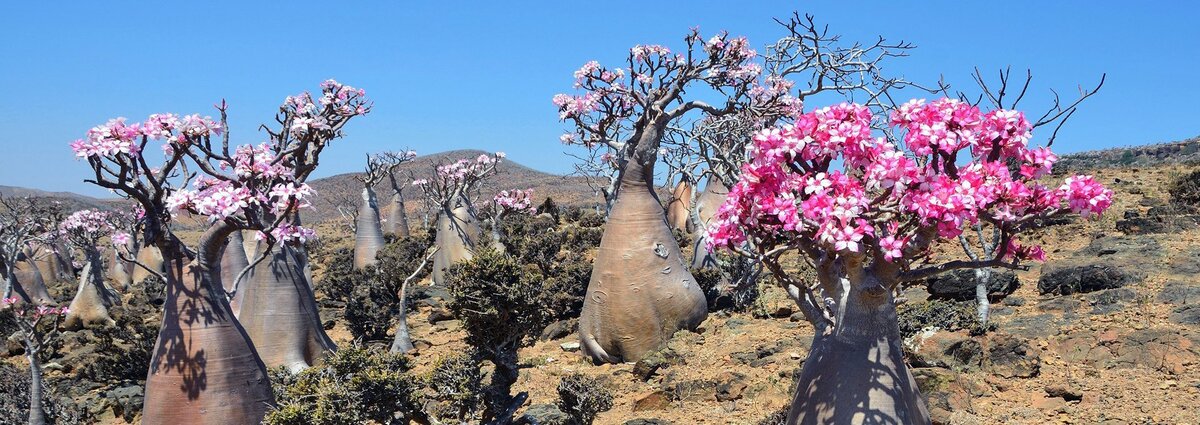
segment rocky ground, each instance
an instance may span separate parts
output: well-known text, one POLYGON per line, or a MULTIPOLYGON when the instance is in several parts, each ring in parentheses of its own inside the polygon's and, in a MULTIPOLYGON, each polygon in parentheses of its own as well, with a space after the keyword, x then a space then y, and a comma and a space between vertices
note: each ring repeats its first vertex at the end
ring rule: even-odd
MULTIPOLYGON (((1006 423, 1011 424, 1077 423, 1082 424, 1200 424, 1200 273, 1200 233, 1195 218, 1165 207, 1164 183, 1184 171, 1183 167, 1170 166, 1152 169, 1114 169, 1095 172, 1098 178, 1117 192, 1115 205, 1103 219, 1065 223, 1042 231, 1033 237, 1047 247, 1047 263, 1016 273, 1017 287, 1004 289, 992 307, 993 330, 974 336, 970 330, 923 328, 905 341, 913 371, 922 387, 937 423, 966 424, 1006 423)), ((528 412, 545 411, 537 405, 554 404, 559 378, 574 371, 602 378, 615 396, 613 409, 598 416, 598 424, 755 424, 788 406, 793 378, 806 357, 813 331, 778 291, 768 288, 756 306, 746 313, 714 312, 696 332, 679 332, 664 350, 637 364, 592 366, 580 357, 571 322, 559 323, 547 329, 543 340, 521 351, 522 374, 514 390, 529 392, 528 412)), ((419 349, 414 360, 418 370, 427 370, 439 357, 464 351, 463 332, 435 295, 421 299, 409 322, 419 349)), ((139 400, 136 381, 90 389, 85 397, 101 400, 110 423, 123 423, 122 414, 139 400)), ((920 308, 934 302, 924 286, 907 289, 903 309, 920 308)), ((341 344, 350 343, 350 336, 335 309, 322 312, 331 323, 330 335, 341 344)))

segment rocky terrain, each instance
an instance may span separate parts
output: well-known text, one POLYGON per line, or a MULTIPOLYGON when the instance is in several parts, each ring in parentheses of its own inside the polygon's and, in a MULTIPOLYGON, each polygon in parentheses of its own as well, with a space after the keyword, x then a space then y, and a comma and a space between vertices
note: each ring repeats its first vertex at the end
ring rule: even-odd
MULTIPOLYGON (((1066 222, 1040 231, 1033 237, 1047 248, 1047 262, 999 279, 993 293, 992 321, 987 327, 973 321, 974 301, 961 301, 965 281, 953 277, 906 289, 900 317, 910 364, 926 396, 936 423, 953 424, 1127 424, 1200 424, 1200 267, 1200 227, 1193 212, 1168 204, 1167 184, 1193 168, 1169 164, 1160 166, 1091 169, 1091 173, 1116 192, 1114 207, 1101 219, 1066 222)), ((601 379, 614 395, 613 408, 597 416, 597 424, 765 424, 790 402, 792 380, 806 356, 813 330, 768 279, 759 300, 744 312, 714 311, 697 332, 678 332, 665 349, 636 364, 593 366, 580 357, 571 320, 551 324, 533 346, 520 350, 521 374, 514 390, 530 393, 521 414, 555 416, 556 387, 562 377, 575 372, 601 379)), ((144 369, 135 353, 149 349, 156 320, 152 287, 128 296, 116 319, 128 330, 111 337, 68 332, 47 369, 51 386, 75 400, 59 404, 85 411, 107 423, 137 422, 144 369), (78 343, 97 340, 108 341, 105 347, 78 343)), ((445 308, 447 293, 423 284, 409 322, 418 350, 413 358, 416 372, 429 371, 443 358, 467 350, 461 325, 445 308)), ((322 319, 338 344, 353 344, 340 307, 323 302, 322 319)), ((320 224, 326 247, 349 246, 352 237, 333 222, 320 224)), ((0 368, 8 376, 20 376, 25 362, 17 355, 6 360, 18 369, 0 368)), ((74 290, 70 283, 59 283, 54 289, 59 296, 74 290)), ((349 177, 338 176, 313 183, 327 185, 349 177)), ((319 281, 323 258, 313 258, 319 281)), ((8 355, 19 354, 19 346, 8 343, 8 355)), ((589 196, 577 195, 574 202, 587 202, 589 196)))

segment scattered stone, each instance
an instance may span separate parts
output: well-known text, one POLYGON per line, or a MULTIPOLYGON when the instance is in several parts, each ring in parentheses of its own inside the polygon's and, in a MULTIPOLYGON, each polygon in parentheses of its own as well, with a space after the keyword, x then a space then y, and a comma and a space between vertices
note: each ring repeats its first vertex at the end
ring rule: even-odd
POLYGON ((981 344, 963 331, 954 332, 940 331, 929 333, 921 333, 914 336, 908 345, 913 349, 910 353, 912 365, 920 367, 936 367, 947 368, 959 371, 978 370, 982 363, 983 355, 983 348, 981 344))
POLYGON ((1140 279, 1136 276, 1110 264, 1100 263, 1081 265, 1056 266, 1049 264, 1043 267, 1043 273, 1038 282, 1039 294, 1067 295, 1123 287, 1140 279))
POLYGON ((1191 304, 1178 307, 1173 310, 1169 318, 1171 322, 1186 325, 1200 325, 1200 305, 1196 304, 1191 304))
POLYGON ((771 317, 776 318, 788 318, 795 312, 792 306, 788 304, 783 304, 776 307, 770 314, 771 317))
POLYGON ((624 422, 623 425, 673 425, 673 422, 666 420, 659 419, 655 418, 637 418, 624 422))
POLYGON ((573 342, 568 342, 560 344, 561 350, 568 352, 576 352, 580 350, 580 343, 577 341, 571 341, 573 342))
POLYGON ((1093 308, 1092 314, 1109 314, 1120 310, 1124 308, 1126 302, 1132 302, 1136 300, 1138 294, 1134 290, 1127 288, 1117 288, 1091 293, 1086 297, 1093 308))
MULTIPOLYGON (((977 284, 975 271, 962 269, 941 274, 927 280, 926 287, 931 297, 935 299, 947 299, 959 301, 975 300, 976 294, 976 288, 977 284)), ((990 299, 994 300, 1003 298, 1014 292, 1019 287, 1019 282, 1015 273, 1008 270, 993 270, 987 286, 990 299)))
POLYGON ((973 405, 972 400, 976 397, 983 395, 983 389, 981 385, 966 376, 944 368, 915 368, 911 371, 921 392, 925 396, 930 409, 930 413, 933 423, 948 424, 952 413, 960 411, 973 412, 973 405))
POLYGON ((144 399, 142 386, 136 385, 131 385, 106 391, 103 395, 110 403, 114 416, 126 419, 130 423, 136 415, 142 410, 144 399))
POLYGON ((1048 337, 1057 333, 1060 324, 1057 318, 1051 314, 1041 314, 1035 315, 1013 316, 1000 326, 1005 332, 1015 335, 1031 339, 1048 337))
POLYGON ((718 377, 716 391, 716 399, 721 402, 737 400, 741 398, 747 386, 745 379, 745 375, 739 373, 726 371, 718 377))
POLYGON ((561 411, 556 405, 548 404, 540 404, 531 406, 525 411, 524 415, 517 420, 517 423, 527 424, 548 425, 570 425, 574 423, 571 416, 561 411))
POLYGON ((1182 276, 1193 277, 1197 274, 1200 274, 1200 248, 1194 247, 1178 253, 1168 262, 1168 271, 1182 276))
POLYGON ((569 318, 571 319, 562 320, 552 323, 543 330, 540 335, 540 340, 553 340, 563 338, 576 332, 578 327, 578 318, 569 318))
POLYGON ((1071 387, 1060 385, 1053 385, 1047 387, 1045 390, 1046 394, 1051 397, 1058 397, 1063 399, 1068 402, 1073 401, 1079 401, 1083 399, 1084 395, 1080 390, 1071 387))
POLYGON ((1025 305, 1026 300, 1023 297, 1011 296, 1006 298, 1002 301, 1003 305, 1016 307, 1025 305))
POLYGON ((669 348, 665 349, 653 352, 647 355, 635 363, 632 373, 642 381, 647 381, 657 373, 662 368, 683 363, 683 358, 669 348))
POLYGON ((660 389, 639 395, 634 399, 633 411, 636 412, 651 410, 664 410, 670 408, 670 396, 663 390, 660 389))
POLYGON ((1064 297, 1057 297, 1053 298, 1047 299, 1038 303, 1037 307, 1039 311, 1051 311, 1072 312, 1079 308, 1080 304, 1080 301, 1074 298, 1064 297))
POLYGON ((440 322, 447 321, 455 319, 453 315, 447 308, 441 307, 437 307, 439 308, 434 308, 430 311, 428 321, 432 324, 436 324, 440 322))
POLYGON ((1028 341, 1009 335, 996 333, 989 338, 987 352, 983 368, 990 373, 1007 378, 1030 378, 1035 377, 1039 374, 1041 365, 1040 350, 1029 345, 1028 341))
POLYGON ((1051 338, 1048 345, 1050 350, 1057 352, 1063 361, 1108 369, 1142 367, 1177 375, 1185 372, 1185 366, 1195 363, 1200 359, 1196 352, 1197 342, 1170 329, 1154 328, 1138 330, 1123 334, 1112 332, 1097 334, 1090 332, 1084 332, 1051 338))
POLYGON ((419 339, 412 341, 413 347, 419 351, 427 350, 433 346, 431 342, 427 340, 419 339))
POLYGON ((725 322, 725 327, 732 329, 737 329, 749 323, 747 320, 740 318, 731 318, 725 322))
POLYGON ((1162 303, 1178 305, 1188 304, 1200 302, 1200 286, 1191 285, 1181 281, 1173 281, 1167 283, 1157 296, 1157 301, 1162 303))

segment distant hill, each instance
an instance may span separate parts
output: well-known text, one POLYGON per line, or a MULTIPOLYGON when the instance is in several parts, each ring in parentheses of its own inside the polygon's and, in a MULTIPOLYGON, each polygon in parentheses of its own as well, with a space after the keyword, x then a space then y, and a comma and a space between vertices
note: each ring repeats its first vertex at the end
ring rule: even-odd
MULTIPOLYGON (((589 206, 596 205, 601 199, 587 183, 585 178, 577 176, 562 176, 538 171, 507 159, 500 163, 497 174, 486 180, 477 197, 489 199, 501 190, 510 189, 533 189, 535 197, 539 202, 550 196, 558 205, 589 206)), ((309 181, 309 185, 316 191, 318 197, 311 211, 306 211, 304 217, 311 220, 322 221, 341 217, 337 211, 329 202, 350 202, 357 206, 361 197, 362 183, 355 178, 362 172, 341 174, 309 181)), ((405 202, 410 212, 410 220, 420 220, 419 216, 411 215, 420 209, 422 196, 419 190, 408 184, 415 178, 432 178, 435 164, 444 164, 463 159, 473 159, 488 152, 480 150, 457 150, 421 156, 397 168, 397 177, 406 187, 404 193, 405 202)), ((382 205, 390 199, 390 185, 386 181, 375 188, 382 205)))
POLYGON ((47 199, 64 203, 64 209, 68 211, 74 211, 87 208, 93 208, 107 210, 115 208, 122 200, 104 200, 91 197, 70 192, 52 192, 35 189, 20 187, 0 185, 0 196, 9 197, 26 197, 47 199))
POLYGON ((1056 171, 1067 172, 1103 168, 1126 168, 1156 166, 1168 164, 1200 164, 1200 137, 1195 137, 1182 141, 1158 144, 1109 149, 1077 153, 1063 156, 1055 166, 1056 171))

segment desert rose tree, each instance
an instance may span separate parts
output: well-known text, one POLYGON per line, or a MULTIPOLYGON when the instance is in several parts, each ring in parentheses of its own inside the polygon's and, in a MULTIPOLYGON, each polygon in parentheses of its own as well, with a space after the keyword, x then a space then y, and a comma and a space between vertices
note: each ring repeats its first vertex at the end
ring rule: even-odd
POLYGON ((0 274, 4 279, 3 298, 17 297, 19 301, 36 305, 46 303, 55 303, 49 294, 33 257, 32 245, 45 242, 53 235, 54 223, 50 220, 47 206, 28 198, 5 198, 0 195, 0 274))
POLYGON ((69 311, 62 325, 70 329, 76 329, 86 326, 111 326, 115 323, 108 313, 108 308, 120 302, 120 296, 104 282, 104 268, 99 245, 101 239, 111 235, 113 246, 124 246, 130 237, 124 233, 114 233, 114 227, 109 213, 93 209, 84 209, 71 214, 59 224, 60 237, 83 253, 84 264, 80 275, 77 291, 69 306, 69 311))
POLYGON ((817 332, 801 373, 787 423, 859 423, 872 418, 880 423, 929 423, 927 408, 903 360, 893 295, 897 286, 951 270, 987 267, 1019 268, 1022 261, 1044 259, 1041 247, 1020 242, 1018 236, 1051 218, 1075 213, 1092 218, 1109 207, 1112 193, 1090 176, 1071 176, 1059 187, 1046 187, 1036 179, 1048 173, 1054 161, 1047 148, 1029 148, 1032 126, 1019 111, 999 109, 986 112, 964 101, 944 98, 932 101, 913 100, 888 115, 896 144, 872 131, 873 113, 865 106, 848 103, 814 110, 796 118, 794 123, 760 131, 754 136, 749 159, 710 228, 711 247, 735 250, 761 261, 790 294, 817 332), (987 261, 935 257, 930 249, 939 242, 952 241, 974 224, 983 222, 998 227, 1002 233, 997 256, 987 261), (818 275, 815 282, 801 282, 784 268, 783 257, 791 252, 808 261, 818 275))
POLYGON ((492 237, 493 247, 498 251, 503 253, 506 249, 502 242, 503 236, 503 223, 505 218, 517 214, 534 214, 537 209, 533 204, 533 189, 523 190, 518 189, 510 190, 503 190, 494 197, 491 205, 493 210, 492 225, 492 237))
POLYGON ((147 423, 259 423, 274 401, 265 366, 245 330, 233 316, 219 273, 220 256, 229 235, 236 230, 254 231, 267 245, 300 243, 313 232, 291 224, 297 210, 306 204, 310 189, 296 178, 310 175, 322 151, 349 119, 366 113, 369 109, 362 92, 330 80, 322 84, 324 108, 289 97, 276 119, 284 128, 272 133, 271 141, 258 146, 243 146, 230 150, 224 102, 217 107, 221 117, 219 121, 197 115, 154 114, 142 123, 128 123, 120 117, 89 130, 86 137, 70 144, 77 157, 84 159, 95 173, 87 181, 136 201, 144 211, 141 226, 143 244, 157 247, 164 257, 166 293, 162 326, 154 349, 146 382, 143 420, 147 423), (187 213, 208 217, 209 225, 193 251, 173 233, 170 224, 174 214, 187 213))
MULTIPOLYGON (((314 235, 306 232, 298 243, 269 247, 259 246, 245 282, 247 286, 238 299, 238 321, 242 324, 269 367, 285 367, 294 372, 309 367, 337 348, 322 326, 310 279, 306 249, 303 243, 314 235)), ((284 151, 287 146, 300 145, 319 152, 333 140, 343 137, 343 128, 351 118, 367 113, 371 107, 362 90, 330 82, 322 84, 322 93, 316 98, 307 92, 287 98, 276 117, 280 126, 279 130, 268 130, 273 145, 284 151)), ((300 186, 306 181, 317 164, 317 158, 311 153, 304 158, 296 158, 300 164, 290 169, 290 179, 300 186)), ((293 228, 299 228, 299 214, 293 214, 287 219, 293 228)), ((263 235, 259 234, 256 239, 263 240, 263 235)))
POLYGON ((719 34, 704 42, 695 28, 684 38, 685 48, 677 53, 662 45, 638 45, 631 49, 622 67, 607 68, 592 60, 575 72, 577 95, 559 94, 553 98, 561 119, 574 125, 574 129, 560 137, 563 143, 585 146, 602 163, 617 171, 603 191, 611 208, 592 273, 580 321, 581 350, 595 362, 635 361, 658 347, 677 330, 695 328, 706 318, 707 307, 704 295, 688 271, 666 221, 663 207, 654 189, 654 172, 663 140, 671 126, 678 125, 691 114, 727 115, 749 108, 785 108, 795 99, 778 95, 761 104, 753 93, 758 90, 763 67, 746 39, 719 34), (695 92, 713 93, 712 103, 691 94, 695 92))
POLYGON ((446 270, 453 264, 473 258, 481 233, 476 210, 471 199, 485 179, 496 173, 498 165, 505 155, 502 151, 491 155, 481 155, 473 160, 461 159, 452 163, 435 165, 433 179, 416 179, 411 183, 420 189, 428 202, 437 214, 437 228, 435 238, 436 251, 432 267, 431 280, 438 285, 443 285, 446 270))
POLYGON ((47 423, 47 417, 43 404, 44 393, 43 372, 39 357, 41 353, 58 335, 58 326, 63 315, 69 314, 69 307, 53 307, 43 304, 36 307, 28 303, 19 303, 20 299, 16 297, 7 297, 0 300, 0 314, 12 314, 21 332, 26 356, 29 363, 31 380, 29 393, 30 399, 30 411, 28 416, 30 425, 43 425, 47 423))
MULTIPOLYGON (((353 265, 355 269, 362 269, 376 262, 376 255, 385 244, 383 228, 380 219, 380 212, 377 195, 374 188, 386 178, 390 178, 398 166, 415 158, 415 152, 409 151, 405 153, 393 153, 387 152, 373 155, 367 154, 367 164, 363 173, 355 177, 363 183, 362 200, 356 216, 354 261, 353 265)), ((399 194, 393 182, 393 189, 395 196, 399 194)))
MULTIPOLYGON (((383 231, 385 235, 389 235, 396 238, 408 237, 410 234, 406 208, 403 197, 403 190, 405 186, 397 177, 396 169, 392 168, 388 174, 388 180, 392 191, 392 195, 387 214, 387 218, 383 225, 383 231)), ((409 150, 402 153, 384 153, 393 157, 393 161, 399 161, 403 162, 410 161, 416 158, 417 154, 415 151, 409 150)))

